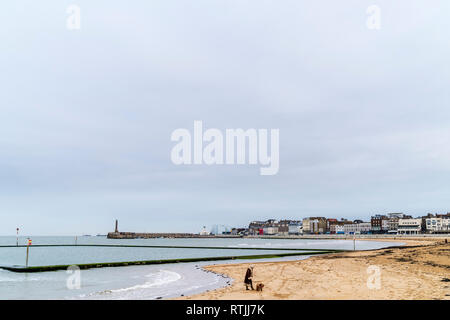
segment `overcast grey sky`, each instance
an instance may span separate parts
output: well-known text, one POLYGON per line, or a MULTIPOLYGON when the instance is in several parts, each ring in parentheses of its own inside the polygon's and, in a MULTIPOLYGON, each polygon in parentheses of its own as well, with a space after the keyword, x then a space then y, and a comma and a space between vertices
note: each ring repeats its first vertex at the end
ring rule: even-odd
POLYGON ((222 224, 240 227, 255 219, 319 216, 369 219, 375 213, 402 212, 414 215, 450 211, 450 1, 383 0, 305 1, 268 0, 38 1, 17 1, 2 2, 0 13, 0 235, 14 234, 17 225, 26 234, 63 235, 89 233, 104 233, 113 229, 114 219, 119 219, 121 231, 197 232, 205 225, 222 224), (280 171, 274 176, 259 176, 259 166, 175 166, 170 160, 171 132, 179 127, 192 130, 193 120, 202 120, 205 128, 280 128, 280 171), (67 8, 71 3, 81 7, 81 30, 66 29, 67 8), (368 30, 366 8, 374 3, 381 8, 381 30, 368 30))

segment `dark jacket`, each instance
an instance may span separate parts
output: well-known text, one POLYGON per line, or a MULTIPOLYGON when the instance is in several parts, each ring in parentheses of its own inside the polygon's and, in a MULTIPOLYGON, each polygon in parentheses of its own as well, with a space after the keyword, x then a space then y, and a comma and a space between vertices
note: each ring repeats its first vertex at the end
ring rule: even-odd
POLYGON ((248 268, 246 272, 245 277, 244 283, 248 284, 252 282, 251 278, 252 276, 252 272, 250 268, 248 268))

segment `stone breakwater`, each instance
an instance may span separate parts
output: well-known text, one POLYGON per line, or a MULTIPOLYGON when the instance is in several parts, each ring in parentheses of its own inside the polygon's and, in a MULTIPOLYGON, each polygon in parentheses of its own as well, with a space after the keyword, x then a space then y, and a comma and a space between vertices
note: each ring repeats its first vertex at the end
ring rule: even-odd
POLYGON ((222 236, 206 235, 201 235, 189 233, 145 233, 123 232, 111 232, 107 234, 107 238, 112 239, 135 239, 142 238, 146 239, 151 238, 220 238, 240 238, 241 236, 226 235, 222 236))

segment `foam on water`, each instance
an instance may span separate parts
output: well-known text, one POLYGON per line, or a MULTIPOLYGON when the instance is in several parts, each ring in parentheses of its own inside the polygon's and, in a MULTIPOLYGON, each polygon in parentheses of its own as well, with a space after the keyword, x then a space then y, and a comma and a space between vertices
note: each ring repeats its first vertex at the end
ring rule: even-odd
POLYGON ((128 269, 138 273, 137 277, 133 276, 129 278, 138 283, 131 286, 123 286, 116 288, 93 292, 86 294, 82 294, 71 299, 86 299, 101 300, 105 299, 112 300, 139 299, 158 299, 193 294, 227 285, 232 281, 225 277, 209 272, 204 271, 200 266, 191 263, 180 265, 181 264, 168 265, 163 269, 159 269, 155 266, 131 267, 128 269), (146 270, 145 274, 140 274, 139 270, 146 270), (153 272, 148 273, 149 270, 153 272))
POLYGON ((126 288, 111 290, 111 292, 123 292, 140 289, 146 289, 158 286, 168 285, 172 282, 174 282, 179 280, 183 277, 178 273, 166 270, 160 270, 156 273, 146 275, 146 277, 152 279, 142 284, 133 286, 126 288))
POLYGON ((3 285, 7 284, 9 282, 17 282, 34 281, 38 281, 42 280, 42 277, 37 274, 33 275, 25 274, 21 274, 13 273, 9 271, 2 269, 0 269, 0 286, 3 285))

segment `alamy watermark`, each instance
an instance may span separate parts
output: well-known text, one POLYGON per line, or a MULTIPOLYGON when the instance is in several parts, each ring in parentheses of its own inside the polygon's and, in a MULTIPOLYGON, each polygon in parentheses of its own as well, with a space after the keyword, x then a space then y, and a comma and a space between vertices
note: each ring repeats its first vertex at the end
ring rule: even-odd
POLYGON ((171 141, 179 142, 172 148, 171 155, 171 159, 174 164, 179 165, 203 164, 210 165, 221 165, 225 164, 230 165, 241 165, 246 164, 255 165, 260 164, 260 175, 274 175, 278 173, 279 169, 279 129, 270 129, 270 149, 269 146, 269 129, 226 129, 224 135, 220 129, 211 128, 203 131, 203 121, 194 121, 193 135, 188 129, 180 128, 173 131, 171 135, 171 141))
POLYGON ((366 10, 366 12, 368 16, 366 21, 366 25, 368 29, 373 30, 380 30, 381 28, 381 8, 377 5, 370 5, 366 10))
POLYGON ((66 12, 68 16, 66 20, 66 26, 68 30, 80 30, 81 28, 81 10, 79 6, 74 4, 67 7, 66 12))
POLYGON ((66 285, 69 290, 81 289, 81 273, 80 268, 76 265, 72 265, 67 268, 66 274, 70 274, 69 275, 66 281, 66 285))
POLYGON ((367 272, 368 276, 366 284, 368 289, 374 289, 379 290, 381 287, 381 270, 379 266, 375 265, 371 265, 367 268, 367 272))

